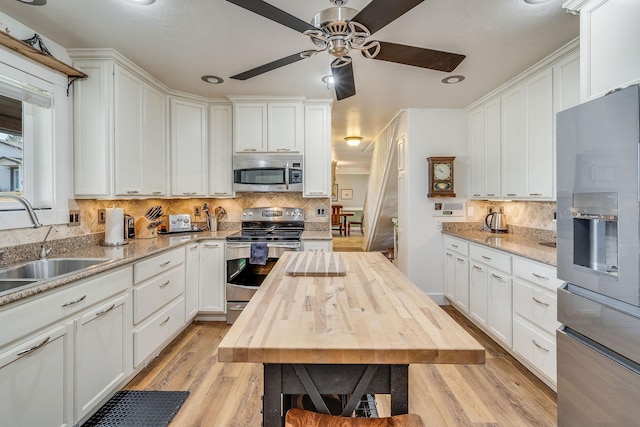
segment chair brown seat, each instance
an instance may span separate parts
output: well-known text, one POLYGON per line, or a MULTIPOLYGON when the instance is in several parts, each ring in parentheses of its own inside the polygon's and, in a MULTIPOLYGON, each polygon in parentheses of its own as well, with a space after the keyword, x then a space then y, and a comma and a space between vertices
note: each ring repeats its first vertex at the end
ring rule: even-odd
POLYGON ((322 414, 306 410, 293 408, 287 412, 285 422, 285 427, 424 427, 421 417, 416 414, 411 414, 399 415, 382 418, 353 418, 322 414))
MULTIPOLYGON (((338 228, 341 236, 343 236, 343 223, 341 215, 342 205, 335 204, 331 206, 332 210, 331 217, 331 224, 332 230, 338 228)), ((347 235, 347 230, 344 230, 344 234, 347 235)))

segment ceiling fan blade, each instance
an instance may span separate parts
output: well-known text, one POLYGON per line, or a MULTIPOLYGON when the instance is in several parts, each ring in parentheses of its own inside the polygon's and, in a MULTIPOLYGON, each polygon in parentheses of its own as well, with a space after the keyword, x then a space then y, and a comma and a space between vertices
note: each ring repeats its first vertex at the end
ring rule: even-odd
POLYGON ((334 65, 342 61, 338 58, 332 62, 331 67, 337 101, 356 95, 352 63, 350 62, 345 65, 334 68, 334 65))
POLYGON ((319 30, 316 27, 292 15, 261 0, 227 0, 227 1, 245 9, 255 13, 280 24, 286 26, 302 33, 307 30, 319 30))
POLYGON ((407 65, 447 72, 453 71, 466 57, 465 55, 410 46, 380 41, 380 52, 372 59, 375 59, 407 65))
POLYGON ((242 80, 246 80, 248 79, 278 68, 285 66, 306 58, 301 55, 308 51, 303 51, 277 60, 252 69, 235 75, 230 77, 231 79, 242 80))
POLYGON ((352 20, 363 25, 373 34, 404 14, 425 0, 372 0, 369 4, 356 15, 352 20))

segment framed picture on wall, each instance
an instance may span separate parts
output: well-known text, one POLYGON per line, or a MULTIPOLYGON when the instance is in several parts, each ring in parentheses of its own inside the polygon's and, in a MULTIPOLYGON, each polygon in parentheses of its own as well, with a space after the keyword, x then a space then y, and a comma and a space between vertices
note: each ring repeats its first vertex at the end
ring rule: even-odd
POLYGON ((331 201, 337 201, 338 199, 338 184, 334 184, 333 189, 331 196, 331 201))
POLYGON ((353 190, 351 189, 342 189, 341 192, 341 199, 346 200, 351 200, 353 197, 353 190))

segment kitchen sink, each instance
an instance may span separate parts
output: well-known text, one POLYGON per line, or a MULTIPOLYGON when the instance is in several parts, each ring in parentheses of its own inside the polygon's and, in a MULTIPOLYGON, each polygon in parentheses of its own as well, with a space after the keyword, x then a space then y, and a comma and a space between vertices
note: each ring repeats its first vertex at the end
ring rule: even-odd
POLYGON ((38 281, 35 279, 0 279, 0 295, 7 293, 21 287, 33 284, 38 281))
POLYGON ((77 272, 111 260, 108 258, 51 258, 53 259, 35 260, 22 263, 0 269, 0 281, 5 282, 10 282, 6 279, 19 279, 37 281, 39 280, 50 279, 67 274, 77 272))

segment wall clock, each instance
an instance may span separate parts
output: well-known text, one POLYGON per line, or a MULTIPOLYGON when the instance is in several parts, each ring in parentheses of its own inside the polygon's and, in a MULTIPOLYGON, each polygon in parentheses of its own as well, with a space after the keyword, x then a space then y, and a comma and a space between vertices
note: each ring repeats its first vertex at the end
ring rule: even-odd
POLYGON ((454 161, 455 157, 428 157, 429 180, 429 190, 428 197, 455 197, 454 186, 454 161))

